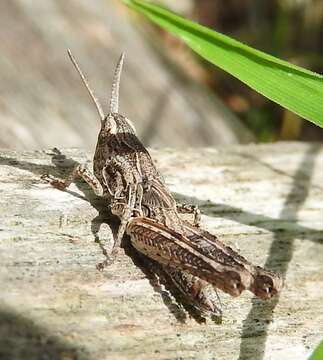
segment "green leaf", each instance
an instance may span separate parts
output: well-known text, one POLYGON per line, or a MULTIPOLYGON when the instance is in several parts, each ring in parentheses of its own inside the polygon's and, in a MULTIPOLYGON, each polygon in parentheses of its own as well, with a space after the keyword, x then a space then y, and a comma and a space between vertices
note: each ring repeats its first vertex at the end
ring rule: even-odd
POLYGON ((140 0, 123 0, 128 6, 148 17, 149 19, 180 38, 190 47, 201 56, 215 65, 228 72, 263 95, 304 118, 318 125, 323 127, 323 76, 287 62, 250 47, 229 37, 181 17, 162 7, 140 0))
POLYGON ((322 360, 323 358, 323 340, 318 347, 317 347, 312 355, 309 360, 322 360))

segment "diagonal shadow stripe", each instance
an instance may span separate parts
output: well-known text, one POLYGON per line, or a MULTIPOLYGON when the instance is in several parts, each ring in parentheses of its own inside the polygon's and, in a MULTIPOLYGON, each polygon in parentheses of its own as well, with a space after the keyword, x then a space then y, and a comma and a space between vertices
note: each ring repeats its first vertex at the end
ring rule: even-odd
MULTIPOLYGON (((247 317, 244 321, 242 330, 239 360, 244 360, 248 359, 259 360, 263 359, 268 329, 268 325, 272 322, 274 310, 279 300, 279 296, 270 301, 262 302, 255 298, 252 301, 252 307, 247 317)), ((320 145, 314 143, 305 154, 294 177, 294 181, 290 192, 285 201, 284 205, 279 218, 285 218, 287 214, 297 222, 297 213, 305 201, 308 195, 308 191, 314 166, 314 161, 316 156, 320 149, 320 145), (307 179, 304 178, 304 170, 307 169, 307 179), (302 182, 302 186, 299 186, 299 178, 302 182), (294 201, 297 197, 297 202, 294 201), (304 182, 306 179, 306 185, 304 182)), ((282 236, 279 232, 275 232, 273 240, 267 260, 265 264, 266 268, 278 270, 285 278, 289 263, 293 256, 294 234, 285 234, 282 236)))
POLYGON ((175 194, 177 201, 184 202, 188 200, 194 204, 198 205, 202 213, 208 216, 218 217, 228 219, 244 225, 252 226, 272 232, 273 234, 285 232, 292 234, 297 234, 298 238, 305 237, 306 234, 306 239, 323 244, 323 229, 316 229, 304 225, 298 224, 295 219, 290 218, 290 208, 289 211, 289 215, 288 219, 276 218, 247 211, 230 205, 213 203, 204 204, 196 198, 184 196, 179 194, 175 194))
MULTIPOLYGON (((259 158, 258 157, 246 152, 241 152, 239 153, 235 152, 231 152, 231 154, 235 154, 245 159, 248 159, 257 164, 259 164, 273 172, 281 176, 283 176, 287 178, 293 178, 293 175, 283 170, 277 168, 271 164, 259 158)), ((299 173, 298 185, 299 187, 304 186, 306 186, 307 182, 307 176, 306 169, 302 171, 300 168, 299 173)), ((311 183, 311 188, 313 188, 317 189, 321 191, 323 190, 323 187, 317 184, 316 184, 311 183)))
POLYGON ((67 337, 60 334, 56 331, 49 329, 40 325, 33 319, 21 314, 15 310, 3 304, 0 305, 0 359, 30 360, 37 359, 51 359, 55 360, 64 359, 78 359, 83 360, 90 359, 90 353, 84 345, 81 346, 66 339, 67 337))

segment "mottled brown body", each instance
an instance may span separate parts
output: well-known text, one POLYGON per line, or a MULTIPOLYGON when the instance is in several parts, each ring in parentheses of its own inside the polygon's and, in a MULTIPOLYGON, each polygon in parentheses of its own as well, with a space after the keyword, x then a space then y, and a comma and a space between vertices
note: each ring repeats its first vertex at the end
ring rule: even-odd
POLYGON ((282 280, 279 275, 253 265, 232 249, 221 242, 213 235, 188 222, 182 220, 178 212, 178 206, 153 162, 149 153, 137 137, 134 127, 130 120, 118 113, 118 98, 120 78, 123 60, 122 54, 116 69, 112 89, 109 112, 106 116, 70 52, 70 57, 91 95, 101 119, 101 128, 94 157, 94 175, 83 167, 78 167, 65 182, 54 179, 48 179, 52 184, 62 189, 69 185, 75 176, 82 176, 92 187, 97 194, 111 200, 111 211, 120 218, 121 223, 112 253, 113 257, 126 230, 134 247, 143 254, 161 264, 165 272, 173 278, 174 285, 185 295, 192 298, 196 306, 203 310, 218 312, 214 300, 215 288, 219 288, 233 296, 238 296, 243 290, 248 289, 261 299, 267 299, 277 294, 282 286, 282 280))
POLYGON ((253 292, 257 296, 263 299, 268 299, 277 294, 282 285, 282 281, 279 275, 257 266, 253 265, 232 249, 221 242, 214 236, 206 231, 195 228, 190 224, 182 221, 183 231, 178 233, 163 225, 151 219, 138 217, 130 220, 127 227, 127 232, 130 236, 132 242, 136 249, 157 261, 168 266, 184 270, 212 284, 216 287, 228 293, 232 296, 238 296, 243 290, 247 289, 253 292))

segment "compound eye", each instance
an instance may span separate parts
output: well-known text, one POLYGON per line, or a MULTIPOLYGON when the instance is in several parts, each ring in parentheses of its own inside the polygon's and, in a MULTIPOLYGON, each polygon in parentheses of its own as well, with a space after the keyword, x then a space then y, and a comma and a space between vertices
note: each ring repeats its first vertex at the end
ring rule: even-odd
POLYGON ((238 280, 234 280, 233 282, 232 280, 232 285, 233 289, 235 289, 236 290, 240 288, 241 284, 242 283, 238 280))
POLYGON ((267 293, 272 293, 273 291, 273 287, 271 286, 267 286, 265 290, 267 293))
POLYGON ((239 296, 244 289, 244 287, 242 283, 241 278, 239 274, 233 271, 230 271, 226 272, 226 278, 228 279, 226 288, 228 293, 232 296, 239 296))
POLYGON ((255 295, 263 299, 269 299, 273 297, 275 295, 276 291, 273 285, 273 282, 271 278, 265 275, 261 275, 256 278, 255 289, 255 295))

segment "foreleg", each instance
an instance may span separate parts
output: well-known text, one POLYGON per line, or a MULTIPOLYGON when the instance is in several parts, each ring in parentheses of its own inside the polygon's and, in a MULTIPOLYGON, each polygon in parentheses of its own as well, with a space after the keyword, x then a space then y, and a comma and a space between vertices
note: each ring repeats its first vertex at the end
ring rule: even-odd
POLYGON ((78 164, 68 176, 65 180, 58 179, 50 175, 46 174, 42 175, 41 179, 47 182, 54 187, 60 190, 66 189, 71 183, 75 181, 76 178, 80 177, 93 189, 94 193, 98 196, 103 196, 103 190, 102 186, 99 181, 91 171, 83 164, 78 164))

